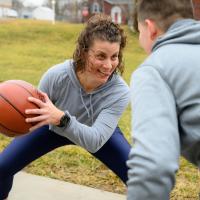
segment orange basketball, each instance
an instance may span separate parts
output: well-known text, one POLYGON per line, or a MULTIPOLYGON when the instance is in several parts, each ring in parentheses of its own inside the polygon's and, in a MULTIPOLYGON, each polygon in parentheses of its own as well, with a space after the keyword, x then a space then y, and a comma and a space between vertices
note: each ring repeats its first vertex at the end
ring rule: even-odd
POLYGON ((39 108, 34 104, 28 101, 28 97, 34 97, 43 100, 43 97, 36 88, 29 83, 21 80, 9 80, 4 82, 0 83, 0 133, 10 137, 13 137, 25 134, 29 132, 29 128, 35 124, 33 124, 25 122, 25 118, 29 117, 33 117, 33 115, 29 115, 25 114, 25 109, 30 109, 39 108))

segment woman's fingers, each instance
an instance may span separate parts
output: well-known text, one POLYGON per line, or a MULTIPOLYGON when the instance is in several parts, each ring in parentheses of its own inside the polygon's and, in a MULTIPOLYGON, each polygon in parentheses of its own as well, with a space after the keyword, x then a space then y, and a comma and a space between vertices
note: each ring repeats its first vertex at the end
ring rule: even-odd
POLYGON ((28 123, 38 123, 31 129, 35 129, 34 130, 42 125, 51 124, 55 125, 59 124, 61 116, 62 117, 64 113, 64 112, 58 109, 51 101, 46 93, 41 92, 41 94, 44 98, 45 101, 44 102, 38 99, 33 97, 29 97, 28 100, 38 106, 38 108, 32 109, 26 109, 25 112, 28 115, 25 121, 28 123))
POLYGON ((44 102, 46 102, 50 101, 48 95, 45 93, 41 91, 40 90, 40 94, 44 97, 44 102))
MULTIPOLYGON (((39 107, 41 108, 42 107, 45 105, 45 102, 44 102, 39 99, 32 97, 28 97, 28 101, 29 101, 35 104, 39 107)), ((45 98, 45 100, 46 100, 46 99, 45 98)))
POLYGON ((28 118, 27 118, 24 120, 28 123, 38 122, 45 121, 48 117, 44 115, 39 115, 39 116, 28 118))
POLYGON ((25 112, 27 114, 34 114, 39 115, 43 113, 44 112, 40 109, 26 109, 25 112))

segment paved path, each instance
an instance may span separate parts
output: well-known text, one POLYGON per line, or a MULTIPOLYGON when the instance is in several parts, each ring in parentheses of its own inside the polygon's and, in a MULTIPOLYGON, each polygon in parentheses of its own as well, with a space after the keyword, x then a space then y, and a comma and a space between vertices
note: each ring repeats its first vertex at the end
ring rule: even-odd
POLYGON ((82 186, 66 182, 44 177, 28 174, 24 172, 19 172, 15 177, 13 188, 9 196, 9 200, 124 200, 126 199, 125 195, 122 195, 91 188, 90 187, 82 186))

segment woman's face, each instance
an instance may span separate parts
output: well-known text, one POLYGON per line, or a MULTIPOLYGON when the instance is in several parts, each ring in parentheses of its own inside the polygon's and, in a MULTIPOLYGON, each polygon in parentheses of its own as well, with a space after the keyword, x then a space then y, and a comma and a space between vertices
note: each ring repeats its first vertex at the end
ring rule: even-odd
POLYGON ((120 44, 116 42, 112 43, 105 41, 99 40, 95 40, 92 45, 89 49, 86 56, 87 61, 86 62, 85 70, 84 72, 89 76, 88 78, 95 80, 96 84, 100 85, 104 84, 115 70, 119 63, 119 61, 118 57, 120 48, 120 44))

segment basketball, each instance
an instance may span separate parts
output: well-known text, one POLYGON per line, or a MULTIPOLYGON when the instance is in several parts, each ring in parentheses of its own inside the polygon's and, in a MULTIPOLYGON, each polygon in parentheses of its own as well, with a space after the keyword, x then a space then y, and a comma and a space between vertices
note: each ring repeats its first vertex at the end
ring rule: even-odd
POLYGON ((0 83, 0 133, 10 137, 14 137, 19 136, 25 134, 29 132, 29 128, 35 124, 33 124, 25 122, 25 118, 29 117, 33 117, 35 115, 25 114, 25 109, 30 109, 39 108, 34 104, 28 101, 28 97, 34 97, 43 100, 43 97, 35 87, 29 83, 25 81, 21 80, 9 80, 4 82, 0 83))

